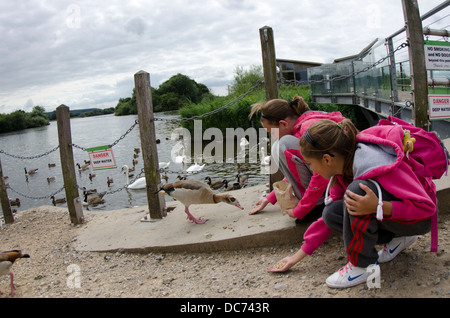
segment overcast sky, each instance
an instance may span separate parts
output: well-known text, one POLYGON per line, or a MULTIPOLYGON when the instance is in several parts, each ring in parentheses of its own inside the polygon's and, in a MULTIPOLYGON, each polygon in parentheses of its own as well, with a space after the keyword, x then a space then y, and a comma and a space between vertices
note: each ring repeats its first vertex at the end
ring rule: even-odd
MULTIPOLYGON (((33 106, 40 105, 50 112, 63 103, 73 109, 96 107, 103 108, 116 106, 118 98, 131 96, 134 85, 134 74, 140 70, 149 71, 152 86, 156 88, 173 75, 180 73, 208 86, 215 95, 226 95, 226 86, 232 83, 237 65, 246 68, 252 65, 262 65, 259 29, 265 25, 273 27, 277 58, 330 63, 336 58, 356 54, 377 37, 385 38, 404 26, 404 21, 401 0, 379 0, 375 1, 357 0, 189 0, 137 0, 121 1, 111 0, 67 1, 1 0, 0 8, 0 113, 9 113, 19 109, 30 111, 33 106)), ((444 0, 418 0, 421 16, 444 0)), ((432 19, 444 18, 434 26, 448 26, 448 8, 432 19)))

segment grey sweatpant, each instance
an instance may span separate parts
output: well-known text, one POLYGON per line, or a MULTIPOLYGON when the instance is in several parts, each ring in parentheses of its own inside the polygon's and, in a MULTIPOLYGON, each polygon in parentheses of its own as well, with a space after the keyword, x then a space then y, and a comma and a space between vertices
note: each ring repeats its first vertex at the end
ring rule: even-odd
MULTIPOLYGON (((376 244, 385 244, 389 242, 396 236, 405 236, 420 235, 428 233, 431 228, 431 220, 419 221, 402 221, 386 219, 379 221, 376 219, 375 215, 353 216, 348 213, 343 200, 339 200, 331 203, 323 209, 323 220, 329 228, 343 233, 344 243, 348 259, 354 266, 362 267, 366 267, 377 262, 378 257, 378 253, 375 247, 376 244)), ((366 193, 358 186, 361 182, 369 187, 377 194, 377 190, 375 186, 372 182, 364 180, 356 180, 349 185, 347 189, 359 195, 363 195, 366 193)), ((381 187, 383 201, 395 201, 397 199, 387 192, 381 187)))

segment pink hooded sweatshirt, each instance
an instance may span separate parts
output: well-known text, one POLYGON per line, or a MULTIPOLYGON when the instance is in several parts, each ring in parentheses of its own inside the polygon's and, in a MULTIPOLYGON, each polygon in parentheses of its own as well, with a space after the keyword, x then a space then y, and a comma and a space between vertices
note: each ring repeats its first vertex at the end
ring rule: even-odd
MULTIPOLYGON (((303 218, 317 205, 318 201, 322 198, 329 181, 318 174, 314 172, 307 188, 303 187, 296 165, 298 161, 305 162, 300 152, 299 148, 295 149, 286 149, 285 154, 289 169, 297 181, 297 185, 301 193, 302 197, 297 205, 293 210, 293 215, 299 219, 303 218)), ((344 118, 340 112, 333 112, 329 113, 316 111, 311 111, 305 113, 297 119, 292 132, 292 135, 300 139, 307 129, 314 123, 319 120, 325 119, 329 119, 340 123, 344 118)), ((323 221, 318 223, 312 223, 304 235, 304 242, 302 249, 309 255, 325 241, 330 236, 331 232, 323 221)), ((277 201, 274 191, 266 196, 270 203, 275 204, 277 201)))
MULTIPOLYGON (((399 201, 392 201, 392 215, 386 219, 399 222, 421 221, 431 219, 432 223, 432 234, 431 251, 437 251, 437 217, 436 208, 437 202, 435 186, 431 178, 423 178, 422 182, 412 170, 410 166, 404 158, 403 141, 404 132, 401 126, 394 125, 390 126, 375 126, 360 132, 357 136, 358 147, 355 153, 353 166, 354 180, 370 180, 380 185, 388 192, 396 197, 399 201)), ((309 244, 301 248, 309 255, 329 237, 331 230, 325 231, 323 227, 324 223, 322 218, 311 225, 305 233, 305 241, 309 240, 309 244)), ((333 200, 341 199, 345 192, 347 185, 343 184, 339 175, 337 182, 330 193, 333 200)), ((380 210, 376 218, 382 223, 383 217, 380 205, 380 210)))

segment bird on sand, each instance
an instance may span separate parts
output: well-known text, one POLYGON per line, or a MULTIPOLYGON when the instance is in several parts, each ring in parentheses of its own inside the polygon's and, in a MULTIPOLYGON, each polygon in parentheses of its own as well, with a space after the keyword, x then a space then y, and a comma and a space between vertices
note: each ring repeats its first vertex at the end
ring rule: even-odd
POLYGON ((195 204, 216 204, 222 202, 233 205, 242 210, 244 209, 235 197, 229 194, 222 193, 220 194, 215 194, 207 184, 198 180, 183 180, 172 183, 169 183, 165 185, 157 192, 164 191, 164 193, 174 198, 182 203, 185 207, 185 212, 187 215, 187 219, 192 222, 198 224, 204 224, 208 219, 197 218, 192 215, 189 210, 190 205, 195 204))
MULTIPOLYGON (((9 274, 10 276, 10 282, 11 290, 10 295, 13 296, 14 294, 15 289, 14 284, 14 276, 11 270, 10 271, 11 267, 17 259, 22 258, 29 258, 31 257, 27 254, 23 254, 20 250, 12 250, 8 251, 4 251, 0 252, 0 276, 6 275, 9 274)), ((1 290, 0 294, 2 294, 1 290)))

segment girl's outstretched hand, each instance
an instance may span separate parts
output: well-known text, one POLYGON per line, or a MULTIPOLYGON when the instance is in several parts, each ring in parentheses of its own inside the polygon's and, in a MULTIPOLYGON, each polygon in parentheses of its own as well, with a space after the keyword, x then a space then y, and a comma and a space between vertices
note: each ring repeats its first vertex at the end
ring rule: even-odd
POLYGON ((290 258, 292 257, 287 257, 279 261, 274 265, 273 265, 268 268, 268 272, 284 272, 291 268, 291 267, 297 263, 290 258))
POLYGON ((256 208, 254 208, 250 213, 249 211, 249 215, 255 214, 261 211, 266 207, 269 202, 267 198, 266 197, 262 197, 256 204, 256 208))

